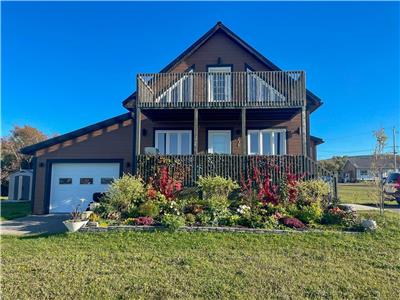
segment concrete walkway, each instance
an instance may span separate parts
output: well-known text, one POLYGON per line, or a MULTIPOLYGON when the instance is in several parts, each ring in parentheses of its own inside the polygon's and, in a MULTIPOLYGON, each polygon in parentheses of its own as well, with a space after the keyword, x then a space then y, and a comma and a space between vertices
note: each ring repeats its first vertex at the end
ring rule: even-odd
POLYGON ((67 214, 50 214, 46 215, 33 215, 25 217, 0 222, 0 234, 5 235, 5 234, 10 235, 40 234, 46 234, 59 233, 66 232, 66 229, 62 221, 67 220, 70 216, 67 214))
MULTIPOLYGON (((375 206, 364 205, 356 204, 339 204, 342 206, 346 206, 351 208, 352 210, 357 211, 379 211, 379 208, 375 206)), ((393 207, 389 208, 385 207, 385 211, 389 211, 393 212, 398 213, 400 214, 400 206, 396 207, 393 207)))

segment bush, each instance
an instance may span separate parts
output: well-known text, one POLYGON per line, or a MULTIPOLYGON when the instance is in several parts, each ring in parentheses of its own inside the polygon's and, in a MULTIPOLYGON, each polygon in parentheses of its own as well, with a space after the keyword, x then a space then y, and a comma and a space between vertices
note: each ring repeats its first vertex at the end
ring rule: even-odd
POLYGON ((343 210, 338 207, 334 207, 327 210, 323 215, 321 222, 322 224, 335 225, 343 225, 347 227, 350 227, 357 226, 358 222, 358 217, 356 213, 352 211, 347 211, 343 210))
POLYGON ((137 224, 135 222, 135 218, 128 218, 122 222, 126 225, 133 225, 137 224))
POLYGON ((189 213, 185 215, 185 218, 186 224, 190 225, 194 225, 196 221, 196 216, 190 213, 189 213))
POLYGON ((94 212, 88 216, 90 217, 88 218, 90 222, 98 222, 100 220, 100 216, 96 213, 94 212))
POLYGON ((198 180, 197 184, 201 191, 203 199, 209 199, 214 195, 218 195, 222 197, 228 198, 229 194, 234 190, 239 188, 239 185, 231 179, 226 179, 222 177, 218 176, 213 176, 215 177, 210 176, 204 177, 200 176, 198 180))
POLYGON ((161 224, 167 228, 171 231, 175 231, 184 226, 185 226, 185 219, 181 216, 170 214, 166 214, 162 216, 161 220, 161 224))
POLYGON ((128 174, 124 174, 120 179, 114 180, 109 189, 101 199, 100 202, 100 207, 96 211, 101 213, 103 217, 104 216, 108 218, 119 219, 119 218, 128 216, 130 212, 140 204, 144 199, 145 191, 143 182, 141 179, 128 174))
POLYGON ((145 216, 147 217, 139 217, 135 219, 135 224, 140 225, 153 225, 154 223, 154 221, 152 217, 151 217, 145 216))
POLYGON ((157 204, 150 201, 147 201, 139 206, 137 210, 137 214, 140 216, 150 217, 154 218, 158 216, 160 212, 160 208, 157 204))
POLYGON ((319 202, 315 202, 308 205, 298 206, 292 207, 288 209, 290 215, 291 215, 297 218, 303 222, 309 224, 309 223, 318 222, 320 221, 323 213, 323 211, 319 202))
POLYGON ((297 187, 298 191, 298 203, 301 205, 310 205, 313 203, 317 202, 321 203, 325 205, 327 204, 327 198, 329 194, 330 189, 328 183, 321 180, 311 180, 305 181, 299 183, 297 187))
POLYGON ((265 223, 262 216, 256 213, 252 213, 248 215, 243 215, 238 222, 238 224, 246 227, 255 228, 263 228, 265 227, 265 223))

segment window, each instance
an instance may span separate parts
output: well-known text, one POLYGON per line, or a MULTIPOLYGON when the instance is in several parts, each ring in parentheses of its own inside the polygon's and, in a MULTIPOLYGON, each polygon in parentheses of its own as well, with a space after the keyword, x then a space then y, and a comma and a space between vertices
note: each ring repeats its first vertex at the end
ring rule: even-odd
POLYGON ((208 153, 229 154, 231 154, 231 131, 229 130, 209 130, 208 133, 208 153))
POLYGON ((210 75, 209 73, 208 80, 209 101, 231 101, 231 67, 209 67, 207 71, 211 73, 210 75))
POLYGON ((247 93, 248 101, 284 101, 285 97, 273 87, 266 82, 267 78, 261 78, 263 73, 256 73, 252 71, 249 67, 245 70, 249 73, 247 77, 247 93))
POLYGON ((72 184, 72 178, 59 178, 59 184, 72 184))
POLYGON ((191 130, 156 130, 155 135, 155 146, 158 150, 160 154, 173 155, 178 155, 191 154, 192 151, 191 146, 191 130))
POLYGON ((264 130, 248 130, 248 153, 251 155, 286 155, 286 129, 266 129, 264 130))
MULTIPOLYGON (((193 76, 184 73, 180 74, 173 74, 169 76, 174 76, 178 77, 174 80, 171 81, 175 82, 164 92, 157 98, 156 102, 191 102, 193 95, 193 76)), ((189 73, 193 73, 193 69, 191 69, 186 72, 189 73)))
POLYGON ((101 178, 101 184, 105 184, 108 185, 112 183, 114 179, 115 178, 101 178))
POLYGON ((360 170, 360 175, 363 176, 367 176, 368 174, 368 170, 360 170))
POLYGON ((80 184, 83 185, 89 185, 93 184, 93 178, 80 178, 80 184))

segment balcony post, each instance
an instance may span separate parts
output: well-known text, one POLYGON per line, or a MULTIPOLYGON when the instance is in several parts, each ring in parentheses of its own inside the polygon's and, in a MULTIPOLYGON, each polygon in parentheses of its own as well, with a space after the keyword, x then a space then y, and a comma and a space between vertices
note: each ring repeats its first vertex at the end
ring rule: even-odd
POLYGON ((141 141, 141 110, 137 105, 136 109, 135 120, 135 127, 136 135, 135 133, 136 138, 135 141, 136 143, 135 148, 136 156, 139 155, 140 155, 141 141))
POLYGON ((301 130, 302 148, 302 153, 304 156, 308 156, 307 149, 307 138, 306 113, 306 106, 304 105, 302 106, 301 117, 301 130))
POLYGON ((247 153, 246 133, 246 108, 242 108, 241 111, 241 135, 242 151, 245 156, 247 153))
POLYGON ((194 147, 193 152, 196 156, 198 153, 198 110, 196 107, 194 110, 194 120, 193 129, 194 133, 193 146, 194 147))

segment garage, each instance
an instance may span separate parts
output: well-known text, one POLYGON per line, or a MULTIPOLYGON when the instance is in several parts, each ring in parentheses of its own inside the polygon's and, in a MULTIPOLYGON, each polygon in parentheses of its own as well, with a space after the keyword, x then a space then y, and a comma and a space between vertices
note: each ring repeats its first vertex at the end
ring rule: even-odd
POLYGON ((69 213, 83 200, 82 208, 85 210, 93 199, 93 194, 106 191, 112 180, 119 177, 121 172, 121 163, 103 163, 95 162, 85 163, 69 162, 67 163, 51 163, 51 173, 49 211, 51 213, 69 213))

